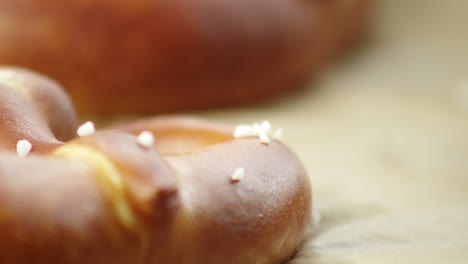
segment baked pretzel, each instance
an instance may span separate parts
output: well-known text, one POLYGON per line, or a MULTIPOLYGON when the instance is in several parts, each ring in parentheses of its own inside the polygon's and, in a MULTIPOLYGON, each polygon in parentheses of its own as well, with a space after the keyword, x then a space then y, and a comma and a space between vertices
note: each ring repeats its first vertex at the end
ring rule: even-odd
POLYGON ((78 128, 71 102, 56 83, 31 72, 0 68, 0 185, 0 263, 33 264, 58 263, 116 264, 171 263, 281 263, 291 258, 298 249, 311 213, 311 198, 308 178, 299 160, 285 145, 267 136, 268 123, 251 127, 238 127, 233 136, 233 128, 220 124, 188 117, 158 118, 139 121, 98 132, 88 123, 78 128), (252 137, 258 132, 261 138, 252 137))
POLYGON ((77 105, 78 111, 94 114, 110 114, 134 112, 151 113, 252 103, 284 92, 321 70, 328 61, 350 46, 352 42, 360 36, 365 24, 370 0, 152 0, 0 0, 0 65, 17 65, 38 71, 56 79, 64 85, 77 105))

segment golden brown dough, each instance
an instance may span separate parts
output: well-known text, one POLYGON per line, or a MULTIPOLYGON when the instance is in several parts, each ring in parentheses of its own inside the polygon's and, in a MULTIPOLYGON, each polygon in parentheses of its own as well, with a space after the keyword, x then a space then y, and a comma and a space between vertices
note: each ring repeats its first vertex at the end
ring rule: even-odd
POLYGON ((293 87, 321 69, 332 58, 358 38, 367 18, 369 0, 236 0, 103 0, 99 1, 83 0, 0 0, 0 65, 17 65, 41 72, 57 80, 65 86, 76 103, 79 111, 94 114, 110 114, 134 112, 150 113, 251 103, 274 95, 293 87))
MULTIPOLYGON (((53 129, 55 123, 76 129, 74 116, 69 100, 53 82, 30 72, 12 70, 16 81, 0 79, 0 104, 2 112, 0 127, 0 256, 0 263, 31 264, 38 263, 141 264, 172 263, 176 264, 221 263, 281 263, 292 257, 300 245, 311 214, 311 197, 308 177, 297 157, 282 143, 273 140, 270 144, 261 144, 257 138, 235 139, 229 126, 192 118, 157 118, 144 120, 62 142, 55 135, 59 130, 53 129), (21 139, 27 139, 33 144, 32 152, 24 159, 15 155, 15 143, 21 139), (142 144, 137 136, 144 130, 152 131, 157 139, 154 146, 142 144), (232 175, 239 168, 245 168, 245 176, 233 182, 232 175), (45 105, 36 101, 36 93, 47 99, 45 105)), ((66 131, 65 138, 70 138, 70 131, 66 131)))
POLYGON ((67 95, 63 91, 61 87, 53 81, 41 75, 25 70, 14 68, 0 67, 0 96, 1 100, 0 107, 0 149, 5 149, 14 150, 18 140, 25 139, 30 141, 35 145, 37 150, 55 145, 72 138, 76 135, 77 121, 73 106, 67 95))

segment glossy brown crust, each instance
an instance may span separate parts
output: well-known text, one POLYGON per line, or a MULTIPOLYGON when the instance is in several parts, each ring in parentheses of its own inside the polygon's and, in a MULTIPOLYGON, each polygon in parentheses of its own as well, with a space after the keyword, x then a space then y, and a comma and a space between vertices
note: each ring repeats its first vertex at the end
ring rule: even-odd
POLYGON ((17 141, 23 139, 30 141, 35 147, 34 151, 40 151, 61 143, 72 138, 76 135, 77 121, 73 106, 67 95, 63 91, 61 87, 53 81, 41 75, 22 69, 4 67, 0 67, 0 134, 0 149, 5 149, 15 151, 17 141))
POLYGON ((130 123, 114 126, 113 129, 129 132, 133 134, 138 134, 143 131, 151 131, 157 138, 155 145, 159 152, 163 155, 167 156, 184 154, 188 154, 201 149, 221 142, 233 140, 233 128, 228 125, 190 117, 189 116, 183 117, 180 116, 176 118, 172 117, 163 117, 144 119, 130 123))
POLYGON ((66 87, 77 105, 79 112, 98 114, 110 114, 134 112, 151 113, 251 103, 271 96, 293 87, 318 71, 335 55, 349 46, 360 34, 366 23, 369 0, 164 0, 160 1, 144 0, 91 1, 87 0, 0 0, 0 64, 18 65, 36 70, 56 79, 66 87))
MULTIPOLYGON (((275 141, 268 145, 261 144, 256 138, 235 139, 231 136, 232 128, 221 124, 187 117, 177 118, 156 118, 123 125, 85 137, 74 138, 64 143, 55 139, 53 130, 44 124, 54 116, 54 111, 38 111, 35 101, 24 98, 35 98, 36 87, 21 95, 10 84, 0 86, 0 104, 13 122, 0 122, 0 138, 7 143, 1 146, 0 157, 0 256, 0 263, 33 264, 57 263, 122 264, 172 263, 176 264, 221 263, 282 263, 292 257, 300 245, 311 214, 311 194, 307 175, 296 156, 282 143, 275 141), (14 133, 20 133, 33 141, 33 152, 27 158, 17 158, 10 144, 20 138, 14 133), (157 144, 152 148, 138 144, 136 135, 143 130, 150 130, 155 134, 157 144), (233 182, 230 177, 237 167, 245 167, 245 177, 238 182, 233 182)), ((35 84, 39 77, 29 72, 15 72, 22 76, 32 76, 31 83, 35 84)), ((63 109, 57 104, 60 110, 68 109, 69 101, 65 95, 63 109)), ((47 88, 45 94, 53 94, 60 90, 47 88)))
MULTIPOLYGON (((297 157, 282 144, 275 141, 268 145, 263 145, 256 138, 244 139, 235 139, 231 136, 233 129, 223 125, 187 117, 171 118, 152 119, 119 126, 119 130, 129 131, 136 134, 144 130, 152 131, 156 137, 156 148, 160 144, 163 152, 169 152, 165 159, 177 175, 182 203, 182 208, 175 221, 178 225, 172 238, 176 244, 182 244, 188 251, 183 254, 174 253, 174 263, 280 263, 290 257, 297 251, 310 215, 311 199, 308 177, 297 157), (245 167, 246 175, 239 183, 232 183, 230 177, 237 167, 245 167), (178 140, 167 134, 169 130, 185 143, 191 136, 193 140, 180 149, 178 140), (222 140, 217 143, 212 143, 213 137, 222 140), (201 243, 194 243, 190 241, 204 241, 201 243)), ((164 263, 167 259, 156 256, 156 263, 164 263)))
POLYGON ((145 262, 132 262, 140 258, 139 253, 143 245, 138 236, 127 230, 119 223, 106 196, 95 181, 96 173, 89 165, 75 161, 55 160, 49 157, 29 157, 25 159, 20 159, 9 153, 0 153, 0 207, 1 211, 0 220, 0 259, 1 263, 16 263, 20 264, 33 263, 43 264, 48 263, 120 263, 124 264, 145 262))

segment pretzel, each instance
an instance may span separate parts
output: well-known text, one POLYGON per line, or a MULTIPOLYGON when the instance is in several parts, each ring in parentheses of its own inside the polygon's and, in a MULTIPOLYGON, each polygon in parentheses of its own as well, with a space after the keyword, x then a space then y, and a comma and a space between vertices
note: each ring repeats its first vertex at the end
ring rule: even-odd
POLYGON ((153 118, 116 126, 106 130, 95 132, 90 122, 78 127, 71 102, 55 82, 30 72, 2 68, 0 72, 0 230, 0 263, 32 264, 55 263, 121 264, 166 263, 282 263, 292 257, 300 246, 304 231, 311 217, 311 197, 308 177, 297 157, 283 144, 277 140, 261 141, 252 131, 268 138, 270 126, 267 122, 251 127, 239 127, 234 134, 231 126, 188 117, 171 117, 153 118))
POLYGON ((65 86, 77 105, 79 112, 88 114, 155 113, 179 110, 247 104, 282 94, 321 71, 328 62, 345 50, 361 36, 367 19, 369 0, 156 0, 102 0, 98 1, 82 0, 1 0, 0 7, 0 64, 22 66, 45 74, 57 80, 65 86))

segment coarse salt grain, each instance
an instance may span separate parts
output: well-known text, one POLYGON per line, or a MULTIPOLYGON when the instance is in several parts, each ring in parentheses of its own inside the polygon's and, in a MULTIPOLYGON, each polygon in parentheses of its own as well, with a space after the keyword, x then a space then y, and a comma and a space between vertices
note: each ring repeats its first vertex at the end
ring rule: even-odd
POLYGON ((261 130, 263 133, 270 134, 272 130, 272 126, 271 126, 270 122, 265 120, 261 124, 261 130))
POLYGON ((319 209, 317 205, 317 202, 315 201, 312 207, 312 214, 311 223, 313 226, 318 225, 321 219, 321 214, 319 209))
POLYGON ((80 126, 77 131, 77 135, 81 137, 88 136, 89 136, 95 133, 96 132, 95 127, 93 122, 89 121, 87 121, 87 122, 80 126))
POLYGON ((318 210, 314 210, 313 214, 312 215, 312 225, 318 225, 321 219, 321 215, 319 211, 318 210))
POLYGON ((18 156, 22 158, 26 157, 31 151, 32 149, 32 144, 27 140, 23 140, 25 139, 21 140, 20 140, 17 142, 16 149, 18 156))
POLYGON ((155 139, 153 133, 152 133, 148 131, 142 131, 137 137, 137 142, 142 146, 148 148, 152 147, 154 145, 155 139))
POLYGON ((263 144, 267 144, 271 143, 271 140, 269 136, 265 133, 260 133, 259 137, 259 141, 263 144))
POLYGON ((237 138, 248 137, 257 135, 256 131, 250 126, 248 125, 237 125, 234 132, 234 137, 237 138))
POLYGON ((241 167, 240 168, 236 168, 231 177, 231 179, 233 182, 237 182, 244 178, 245 174, 245 169, 241 167))
POLYGON ((257 134, 255 135, 259 135, 262 131, 261 125, 258 123, 253 123, 252 126, 253 131, 257 134))
POLYGON ((254 123, 250 126, 248 125, 239 125, 235 127, 234 133, 234 137, 237 138, 257 136, 262 144, 267 144, 271 143, 272 139, 276 140, 280 140, 283 136, 283 132, 281 128, 278 128, 274 131, 269 121, 265 120, 260 123, 254 123))

